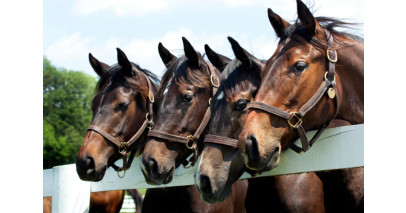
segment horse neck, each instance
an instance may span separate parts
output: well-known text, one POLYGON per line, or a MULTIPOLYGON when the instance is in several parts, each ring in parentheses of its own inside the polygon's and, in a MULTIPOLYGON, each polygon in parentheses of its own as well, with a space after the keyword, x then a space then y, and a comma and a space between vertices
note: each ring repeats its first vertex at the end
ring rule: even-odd
POLYGON ((339 112, 336 118, 345 120, 353 124, 357 124, 364 123, 364 47, 363 43, 352 41, 350 46, 338 50, 338 61, 336 65, 336 71, 340 82, 341 88, 341 100, 339 112))

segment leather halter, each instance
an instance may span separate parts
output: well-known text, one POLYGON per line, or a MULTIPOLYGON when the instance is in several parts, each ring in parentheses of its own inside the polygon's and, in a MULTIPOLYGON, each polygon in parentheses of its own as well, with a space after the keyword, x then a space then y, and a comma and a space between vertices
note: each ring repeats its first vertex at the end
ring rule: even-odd
MULTIPOLYGON (((210 119, 211 114, 210 105, 210 98, 209 101, 209 105, 205 113, 204 117, 195 133, 193 135, 183 136, 176 135, 160 131, 154 130, 150 130, 147 135, 156 138, 163 139, 169 142, 173 142, 185 144, 186 147, 194 152, 194 155, 190 162, 192 164, 189 166, 193 166, 197 160, 198 155, 197 142, 202 134, 208 123, 210 119)), ((210 67, 210 64, 208 66, 210 73, 210 78, 212 90, 212 97, 216 93, 218 88, 220 84, 220 81, 216 74, 210 67)), ((186 159, 182 164, 183 164, 185 168, 188 163, 186 159)))
POLYGON ((136 152, 132 151, 140 146, 140 144, 136 145, 133 150, 128 151, 127 149, 135 142, 137 141, 147 128, 151 128, 154 126, 153 117, 153 111, 154 95, 152 91, 152 85, 149 78, 143 73, 139 72, 143 74, 146 79, 148 86, 149 91, 148 96, 148 112, 146 113, 145 120, 138 131, 127 141, 120 141, 105 131, 98 127, 94 125, 90 125, 86 131, 92 131, 96 132, 101 135, 117 147, 119 152, 122 156, 123 160, 123 164, 122 167, 117 167, 114 163, 111 165, 118 175, 121 178, 125 176, 125 172, 129 169, 133 160, 135 156, 136 152), (131 153, 127 161, 127 151, 131 153), (120 176, 119 172, 124 171, 124 175, 120 176))
POLYGON ((302 144, 301 148, 292 143, 291 149, 298 153, 306 152, 318 138, 333 119, 337 116, 339 107, 338 102, 338 95, 336 86, 335 75, 335 62, 337 62, 337 53, 333 46, 334 46, 333 39, 331 34, 328 30, 324 29, 326 35, 328 48, 327 51, 327 57, 328 61, 327 66, 327 70, 325 74, 323 83, 319 87, 316 93, 300 108, 298 112, 288 112, 267 104, 260 102, 252 102, 248 105, 247 109, 258 109, 285 119, 291 127, 297 130, 302 144), (326 123, 321 126, 311 140, 309 141, 307 137, 304 129, 302 125, 302 119, 308 111, 314 107, 321 99, 327 92, 329 99, 334 99, 335 103, 335 113, 333 117, 326 123))

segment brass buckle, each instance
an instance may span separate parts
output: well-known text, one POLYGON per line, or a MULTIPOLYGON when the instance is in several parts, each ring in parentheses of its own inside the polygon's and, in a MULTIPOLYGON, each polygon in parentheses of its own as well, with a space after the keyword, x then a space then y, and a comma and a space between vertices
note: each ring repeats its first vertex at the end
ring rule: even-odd
POLYGON ((338 59, 336 50, 334 49, 328 48, 327 51, 327 57, 329 61, 333 63, 337 62, 338 59), (330 51, 333 51, 335 56, 332 60, 332 57, 330 55, 330 51))
POLYGON ((150 89, 149 91, 149 95, 148 93, 149 101, 152 103, 154 103, 154 95, 152 91, 150 89))
POLYGON ((218 75, 212 74, 211 73, 210 78, 211 82, 214 87, 219 87, 220 83, 220 81, 218 77, 216 76, 218 75))
POLYGON ((296 113, 292 112, 291 113, 290 112, 291 116, 287 121, 289 125, 293 128, 296 128, 297 126, 302 124, 302 119, 299 117, 298 116, 296 113), (293 125, 291 122, 291 119, 295 117, 298 121, 293 125))
POLYGON ((120 154, 125 155, 127 152, 127 146, 126 142, 122 141, 124 142, 121 142, 121 145, 120 145, 118 150, 120 154))
POLYGON ((190 135, 186 137, 187 139, 186 147, 189 149, 193 150, 193 148, 194 150, 195 140, 193 136, 194 135, 190 135), (192 143, 189 147, 189 142, 192 141, 192 143))

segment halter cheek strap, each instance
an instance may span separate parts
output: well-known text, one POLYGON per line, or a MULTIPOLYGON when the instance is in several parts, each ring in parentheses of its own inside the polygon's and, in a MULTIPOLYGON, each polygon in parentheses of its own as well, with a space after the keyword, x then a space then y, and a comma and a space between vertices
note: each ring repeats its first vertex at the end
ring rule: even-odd
MULTIPOLYGON (((166 141, 170 142, 183 143, 188 149, 192 150, 194 154, 190 161, 191 167, 195 164, 199 155, 197 146, 197 142, 200 138, 208 123, 210 119, 211 114, 210 105, 210 99, 209 101, 209 105, 201 122, 198 128, 193 135, 183 136, 176 135, 164 132, 163 131, 151 130, 148 132, 148 136, 166 140, 166 141)), ((212 90, 212 97, 216 93, 218 88, 220 84, 220 81, 213 69, 210 68, 210 64, 208 66, 210 73, 210 79, 212 90)), ((189 162, 185 161, 181 163, 186 167, 189 162)))
POLYGON ((319 137, 332 120, 337 116, 339 108, 337 91, 335 77, 335 64, 337 61, 337 53, 335 49, 333 49, 334 44, 331 34, 328 30, 324 30, 327 38, 327 43, 328 47, 327 52, 327 57, 328 61, 327 66, 327 70, 324 76, 324 80, 314 95, 300 108, 298 112, 288 112, 267 104, 260 102, 251 102, 248 107, 250 109, 258 109, 277 116, 287 120, 287 124, 298 131, 299 137, 301 140, 302 146, 301 148, 292 143, 291 149, 298 153, 306 152, 319 137), (330 121, 322 125, 310 141, 308 140, 304 129, 302 125, 303 122, 302 119, 308 111, 312 109, 321 99, 326 94, 330 99, 334 99, 335 105, 335 112, 334 116, 330 120, 330 121))
MULTIPOLYGON (((138 131, 127 141, 120 141, 99 127, 94 125, 90 125, 87 130, 96 132, 101 135, 105 138, 110 142, 116 146, 123 159, 123 166, 119 167, 114 164, 111 165, 118 174, 119 178, 125 177, 125 171, 130 168, 131 165, 136 153, 132 150, 128 151, 129 147, 138 140, 147 128, 151 128, 155 125, 152 118, 153 116, 153 111, 154 95, 152 91, 152 85, 149 78, 143 73, 139 72, 143 74, 146 79, 148 86, 149 90, 148 97, 148 111, 146 114, 145 120, 138 131), (127 161, 127 152, 131 152, 131 153, 127 161), (124 171, 123 176, 119 175, 121 171, 124 171)), ((136 150, 141 144, 137 144, 133 149, 136 150)))

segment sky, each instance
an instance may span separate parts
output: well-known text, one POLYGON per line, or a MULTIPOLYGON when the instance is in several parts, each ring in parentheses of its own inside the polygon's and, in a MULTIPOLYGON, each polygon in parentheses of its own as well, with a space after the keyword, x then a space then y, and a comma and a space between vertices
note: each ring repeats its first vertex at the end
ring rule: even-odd
MULTIPOLYGON (((93 76, 96 76, 88 61, 88 54, 92 53, 97 59, 110 65, 117 63, 116 54, 117 46, 125 52, 130 61, 134 62, 162 77, 165 68, 160 58, 157 49, 159 41, 176 56, 183 55, 182 36, 186 37, 197 51, 204 53, 204 44, 208 44, 213 50, 230 58, 234 58, 227 36, 233 37, 247 50, 258 58, 267 59, 271 56, 276 46, 277 39, 268 19, 267 8, 271 9, 287 21, 294 21, 296 17, 296 0, 269 0, 265 1, 255 0, 207 0, 203 1, 175 0, 169 1, 162 0, 43 0, 43 53, 55 66, 77 71, 82 71, 93 76)), ((314 0, 308 1, 304 0, 306 4, 311 6, 315 16, 328 16, 359 23, 357 34, 363 35, 363 0, 314 0)))

